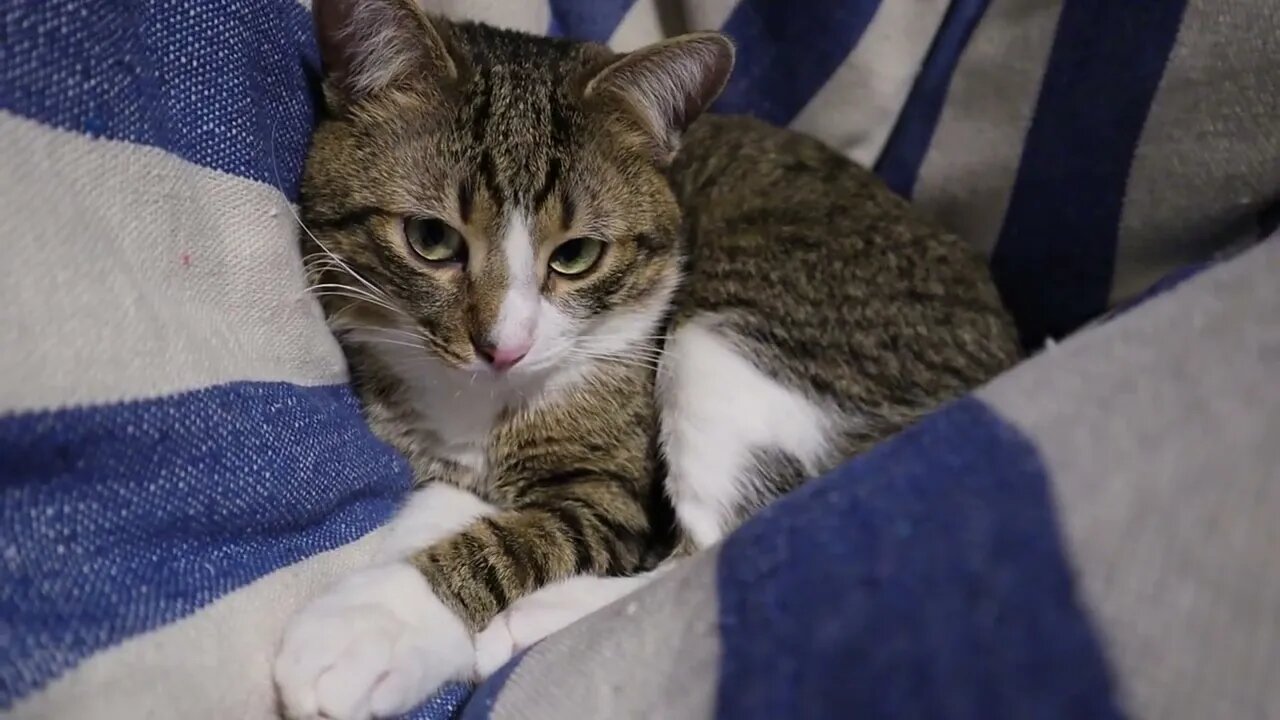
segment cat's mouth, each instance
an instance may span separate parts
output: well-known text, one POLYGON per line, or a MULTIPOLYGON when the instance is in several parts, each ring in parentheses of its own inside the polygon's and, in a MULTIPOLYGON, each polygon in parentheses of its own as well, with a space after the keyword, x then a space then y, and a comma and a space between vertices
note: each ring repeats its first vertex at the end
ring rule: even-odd
POLYGON ((529 389, 549 379, 563 363, 562 359, 531 351, 526 353, 513 363, 494 362, 491 358, 479 357, 461 367, 463 370, 476 376, 477 381, 483 380, 496 385, 506 387, 529 389))
MULTIPOLYGON (((429 377, 440 372, 442 367, 448 370, 454 382, 461 381, 470 385, 512 390, 527 393, 536 392, 540 385, 548 381, 566 361, 554 353, 543 352, 541 348, 532 348, 516 357, 499 354, 438 352, 425 344, 415 352, 403 347, 404 352, 417 356, 413 359, 401 357, 400 362, 415 365, 415 371, 429 377)), ((383 346, 381 353, 393 349, 383 346)))

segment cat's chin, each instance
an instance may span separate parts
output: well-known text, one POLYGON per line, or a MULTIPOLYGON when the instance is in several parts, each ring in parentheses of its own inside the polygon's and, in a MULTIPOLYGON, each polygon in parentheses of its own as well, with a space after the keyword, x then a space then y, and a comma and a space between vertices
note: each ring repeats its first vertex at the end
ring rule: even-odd
POLYGON ((385 367, 402 380, 411 394, 420 397, 424 406, 474 407, 488 413, 507 407, 534 405, 577 383, 590 374, 590 363, 577 363, 571 358, 553 353, 540 354, 501 372, 481 361, 453 363, 424 352, 408 352, 398 347, 373 345, 368 348, 385 363, 385 367))
POLYGON ((511 403, 534 400, 543 396, 548 389, 559 385, 558 379, 565 372, 563 366, 555 364, 542 364, 523 367, 519 365, 505 370, 497 370, 481 361, 451 368, 450 384, 466 385, 469 390, 478 390, 500 399, 504 399, 511 403))

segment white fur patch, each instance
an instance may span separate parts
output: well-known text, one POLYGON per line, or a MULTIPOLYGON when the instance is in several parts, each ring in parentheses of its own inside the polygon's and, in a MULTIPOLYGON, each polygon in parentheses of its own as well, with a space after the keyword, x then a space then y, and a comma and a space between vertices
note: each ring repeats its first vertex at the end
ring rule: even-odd
POLYGON ((476 674, 481 679, 489 677, 516 654, 546 637, 643 587, 670 568, 665 565, 651 572, 638 576, 605 578, 592 576, 577 576, 547 586, 518 600, 501 613, 475 638, 476 656, 476 674))
POLYGON ((293 718, 344 720, 395 717, 409 711, 445 682, 469 678, 475 663, 471 634, 463 622, 438 599, 420 572, 407 563, 397 562, 363 570, 349 576, 306 606, 289 620, 274 667, 274 678, 287 714, 293 718))
POLYGON ((573 384, 589 374, 592 366, 609 359, 640 365, 657 365, 657 359, 650 348, 679 281, 678 276, 673 275, 663 279, 646 300, 626 308, 614 310, 594 319, 588 326, 557 339, 552 361, 560 367, 548 382, 548 389, 553 392, 573 384))
POLYGON ((829 439, 840 416, 758 370, 714 325, 714 317, 701 317, 688 322, 675 333, 667 345, 659 378, 659 395, 661 407, 661 439, 669 464, 668 486, 680 523, 698 547, 704 548, 720 540, 746 486, 746 477, 751 470, 754 452, 774 449, 792 454, 812 473, 830 450, 829 439))
POLYGON ((498 513, 497 508, 469 492, 441 482, 434 482, 419 490, 415 491, 384 532, 385 536, 377 557, 381 560, 395 560, 405 558, 464 529, 476 519, 498 513))
POLYGON ((595 355, 612 355, 626 357, 636 357, 634 349, 654 339, 660 322, 670 306, 671 300, 679 283, 679 277, 673 274, 662 278, 646 300, 633 306, 615 310, 602 316, 597 322, 593 331, 584 334, 578 341, 578 345, 582 350, 595 355))
POLYGON ((536 261, 535 243, 531 233, 529 219, 519 211, 510 214, 506 233, 500 244, 506 263, 508 284, 495 325, 491 332, 491 340, 498 348, 519 347, 527 348, 533 344, 541 307, 541 299, 536 261))
POLYGON ((408 397, 418 411, 420 428, 424 435, 438 437, 438 444, 433 449, 435 454, 468 469, 477 477, 482 477, 487 470, 485 457, 490 434, 500 413, 511 401, 515 394, 497 386, 488 373, 467 371, 450 367, 421 349, 376 345, 370 346, 405 383, 408 397))

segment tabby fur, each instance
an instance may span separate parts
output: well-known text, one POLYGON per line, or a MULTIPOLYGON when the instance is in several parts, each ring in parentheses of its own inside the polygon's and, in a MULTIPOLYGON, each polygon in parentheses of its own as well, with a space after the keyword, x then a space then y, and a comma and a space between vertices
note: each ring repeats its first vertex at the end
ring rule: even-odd
MULTIPOLYGON (((982 383, 1017 359, 1015 335, 980 258, 953 236, 918 217, 871 174, 810 138, 744 118, 696 117, 725 82, 733 54, 720 36, 696 33, 621 57, 601 46, 430 18, 406 0, 365 0, 353 26, 348 2, 316 2, 327 73, 325 109, 306 168, 301 202, 313 277, 345 349, 372 428, 411 460, 418 483, 453 483, 500 509, 410 558, 439 596, 477 630, 511 602, 550 582, 577 574, 630 574, 647 568, 666 551, 671 508, 663 494, 665 441, 678 431, 671 394, 679 384, 658 373, 665 341, 694 326, 725 340, 762 372, 824 412, 829 435, 820 452, 803 457, 779 447, 758 447, 738 479, 742 491, 691 539, 706 545, 770 499, 886 436, 940 403, 982 383), (623 333, 623 340, 499 377, 477 370, 478 338, 494 331, 513 281, 502 249, 516 216, 523 217, 539 268, 539 296, 575 323, 573 334, 623 333), (470 253, 465 270, 430 270, 406 247, 401 223, 410 216, 440 217, 464 236, 470 253), (604 238, 609 248, 599 267, 582 279, 559 279, 545 269, 546 256, 561 242, 582 234, 604 238), (657 97, 654 83, 675 83, 683 96, 657 97)), ((697 483, 675 470, 672 483, 697 483)), ((681 489, 667 487, 680 512, 681 489)))

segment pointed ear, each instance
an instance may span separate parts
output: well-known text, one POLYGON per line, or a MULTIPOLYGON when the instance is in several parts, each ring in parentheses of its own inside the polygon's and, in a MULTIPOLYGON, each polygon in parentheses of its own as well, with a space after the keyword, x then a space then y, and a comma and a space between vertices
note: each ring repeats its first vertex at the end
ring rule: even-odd
POLYGON ((683 35, 627 53, 603 69, 588 82, 584 93, 587 98, 611 97, 620 100, 635 113, 669 158, 678 147, 680 134, 715 100, 728 80, 734 61, 734 47, 727 37, 718 33, 704 32, 683 35))
POLYGON ((350 104, 390 87, 457 80, 459 68, 436 23, 421 10, 415 0, 312 0, 313 15, 327 87, 340 105, 350 104))

